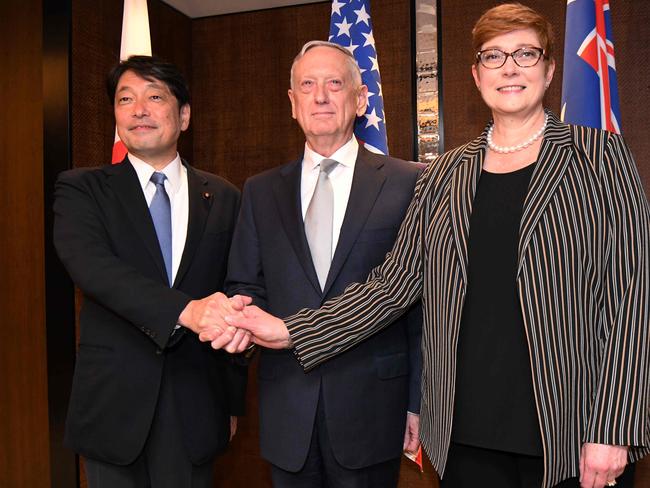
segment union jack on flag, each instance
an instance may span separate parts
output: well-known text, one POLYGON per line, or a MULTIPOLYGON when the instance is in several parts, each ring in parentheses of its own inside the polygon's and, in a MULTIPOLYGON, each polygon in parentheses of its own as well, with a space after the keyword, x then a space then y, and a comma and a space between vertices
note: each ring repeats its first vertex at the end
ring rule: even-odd
POLYGON ((341 1, 333 0, 332 5, 329 40, 345 47, 353 54, 360 68, 362 76, 362 81, 368 88, 368 105, 365 115, 356 119, 354 133, 368 150, 384 154, 388 154, 385 118, 380 75, 370 13, 370 0, 349 0, 341 1))
POLYGON ((563 121, 575 124, 605 129, 620 134, 620 111, 612 34, 612 24, 609 0, 567 0, 564 63, 561 115, 563 121))

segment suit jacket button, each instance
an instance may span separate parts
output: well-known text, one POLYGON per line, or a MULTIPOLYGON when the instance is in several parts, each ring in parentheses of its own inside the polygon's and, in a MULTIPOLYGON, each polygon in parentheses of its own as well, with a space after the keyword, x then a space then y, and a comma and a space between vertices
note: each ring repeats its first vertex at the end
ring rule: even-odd
POLYGON ((163 350, 159 348, 156 349, 156 354, 159 355, 161 355, 163 352, 163 350))

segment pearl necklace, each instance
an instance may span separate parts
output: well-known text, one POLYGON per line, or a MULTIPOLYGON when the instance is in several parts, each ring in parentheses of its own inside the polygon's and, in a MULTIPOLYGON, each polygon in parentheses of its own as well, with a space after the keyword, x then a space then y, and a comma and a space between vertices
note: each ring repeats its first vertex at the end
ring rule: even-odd
POLYGON ((541 137, 547 125, 548 119, 548 114, 545 114, 544 122, 540 129, 536 132, 527 140, 515 146, 499 146, 494 143, 492 138, 494 127, 493 123, 489 128, 487 134, 487 142, 490 149, 495 152, 503 154, 512 153, 517 152, 533 144, 538 139, 541 137))

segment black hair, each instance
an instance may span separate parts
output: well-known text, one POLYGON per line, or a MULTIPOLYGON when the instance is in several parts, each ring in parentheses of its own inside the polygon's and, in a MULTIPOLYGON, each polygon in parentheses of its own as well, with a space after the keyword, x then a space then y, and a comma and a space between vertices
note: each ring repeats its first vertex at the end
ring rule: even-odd
POLYGON ((127 71, 132 71, 140 77, 148 81, 159 80, 165 84, 178 101, 179 109, 190 102, 190 97, 189 88, 185 79, 180 71, 175 65, 155 56, 134 55, 116 65, 109 73, 106 80, 107 93, 111 104, 114 104, 115 94, 120 77, 127 71))

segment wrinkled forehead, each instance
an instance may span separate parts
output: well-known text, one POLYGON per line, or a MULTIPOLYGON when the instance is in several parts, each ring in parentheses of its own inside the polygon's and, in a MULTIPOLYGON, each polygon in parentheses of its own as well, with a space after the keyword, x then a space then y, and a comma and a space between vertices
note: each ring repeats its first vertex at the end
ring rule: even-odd
POLYGON ((291 71, 291 80, 292 82, 299 77, 305 76, 324 75, 329 76, 334 75, 345 79, 356 80, 360 85, 361 81, 361 75, 355 60, 338 49, 327 46, 314 46, 306 51, 303 55, 294 61, 291 71))

